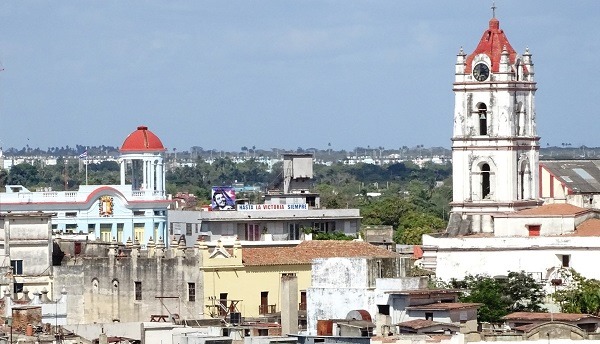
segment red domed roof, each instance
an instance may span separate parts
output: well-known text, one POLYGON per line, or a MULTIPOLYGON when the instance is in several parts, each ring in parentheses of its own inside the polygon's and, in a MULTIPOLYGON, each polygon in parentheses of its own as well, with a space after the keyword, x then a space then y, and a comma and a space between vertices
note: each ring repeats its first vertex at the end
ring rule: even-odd
POLYGON ((136 131, 132 132, 125 140, 120 150, 122 152, 133 152, 156 151, 164 151, 166 150, 161 141, 155 134, 148 130, 147 126, 139 126, 136 131))
POLYGON ((489 22, 489 28, 484 33, 475 51, 467 57, 466 64, 466 70, 468 71, 472 70, 472 62, 475 56, 483 53, 489 56, 492 64, 491 68, 492 72, 499 72, 500 59, 503 50, 505 47, 509 55, 509 60, 512 65, 515 61, 517 54, 510 44, 505 34, 499 27, 499 20, 493 17, 489 22))

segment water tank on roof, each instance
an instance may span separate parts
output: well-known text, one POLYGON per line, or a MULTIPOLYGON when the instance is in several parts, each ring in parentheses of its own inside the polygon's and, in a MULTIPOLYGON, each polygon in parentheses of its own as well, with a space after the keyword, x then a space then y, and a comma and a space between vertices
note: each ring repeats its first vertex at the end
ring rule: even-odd
POLYGON ((352 310, 347 314, 346 319, 347 320, 360 320, 372 322, 372 319, 369 312, 365 310, 352 310))

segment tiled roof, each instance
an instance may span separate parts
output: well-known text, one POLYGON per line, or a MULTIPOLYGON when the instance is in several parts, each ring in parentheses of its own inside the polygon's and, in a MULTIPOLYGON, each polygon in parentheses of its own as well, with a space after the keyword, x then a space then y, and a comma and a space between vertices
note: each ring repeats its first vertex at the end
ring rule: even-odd
POLYGON ((247 266, 272 265, 283 265, 310 264, 313 259, 318 258, 347 257, 374 257, 379 258, 394 257, 398 257, 398 254, 365 242, 355 241, 321 240, 312 240, 310 241, 305 241, 294 247, 269 247, 243 248, 242 253, 242 258, 243 264, 247 266))
POLYGON ((479 43, 474 52, 467 57, 466 63, 466 67, 469 72, 472 68, 472 64, 475 57, 479 54, 486 54, 490 59, 492 64, 491 67, 492 72, 498 73, 501 56, 503 49, 506 49, 509 55, 509 60, 511 65, 515 63, 517 54, 509 42, 503 30, 499 26, 499 20, 493 17, 489 22, 489 28, 485 30, 479 43))
POLYGON ((454 327, 459 328, 456 325, 447 323, 438 322, 430 320, 422 319, 416 319, 412 320, 399 323, 396 325, 401 327, 410 328, 416 330, 427 328, 440 325, 445 325, 450 327, 454 327))
POLYGON ((589 219, 583 222, 578 226, 576 227, 576 231, 571 235, 576 236, 600 236, 600 219, 592 218, 594 219, 589 219))
POLYGON ((525 312, 517 312, 506 315, 502 318, 503 320, 536 321, 557 321, 572 322, 576 322, 580 321, 584 319, 596 319, 600 321, 600 317, 588 314, 568 313, 547 313, 525 312))
POLYGON ((431 304, 419 305, 406 307, 406 309, 411 310, 424 310, 426 311, 445 310, 463 309, 468 308, 477 308, 482 305, 479 303, 433 303, 431 304))
POLYGON ((581 208, 570 204, 562 203, 556 203, 550 204, 543 205, 539 207, 528 209, 520 211, 515 214, 517 216, 524 215, 547 216, 557 216, 574 215, 585 212, 590 211, 589 209, 581 208))
POLYGON ((385 294, 410 295, 435 295, 452 294, 456 294, 461 292, 461 290, 459 289, 412 289, 412 290, 390 291, 386 291, 385 294))

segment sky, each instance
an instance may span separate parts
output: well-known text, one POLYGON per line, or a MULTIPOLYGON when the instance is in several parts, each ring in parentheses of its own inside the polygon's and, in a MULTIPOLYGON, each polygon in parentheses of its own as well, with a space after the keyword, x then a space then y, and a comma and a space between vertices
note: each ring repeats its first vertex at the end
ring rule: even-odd
MULTIPOLYGON (((127 135, 143 124, 160 137, 167 150, 185 151, 193 147, 238 152, 243 146, 261 149, 331 148, 337 150, 371 146, 397 150, 401 146, 451 147, 454 99, 452 88, 455 59, 460 48, 472 53, 492 16, 491 1, 477 0, 447 1, 434 0, 404 1, 313 0, 167 1, 6 1, 0 1, 0 127, 0 145, 6 148, 83 146, 121 146, 127 135)), ((600 1, 496 0, 496 15, 512 46, 521 54, 528 47, 533 55, 538 89, 536 94, 537 126, 542 146, 567 144, 600 147, 600 123, 596 102, 600 97, 600 36, 597 32, 600 10, 600 1)))

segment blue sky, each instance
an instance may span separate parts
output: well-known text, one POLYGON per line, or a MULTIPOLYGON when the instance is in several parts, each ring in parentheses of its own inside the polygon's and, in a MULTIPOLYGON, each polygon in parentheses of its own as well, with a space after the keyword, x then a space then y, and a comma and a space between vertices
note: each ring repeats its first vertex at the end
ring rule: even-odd
MULTIPOLYGON (((452 88, 455 57, 461 45, 469 54, 476 46, 491 17, 491 1, 474 0, 366 1, 148 1, 0 1, 0 62, 5 71, 0 72, 0 142, 6 148, 94 145, 120 146, 126 136, 142 123, 159 136, 168 149, 182 151, 194 146, 210 149, 239 151, 243 145, 263 149, 309 147, 353 150, 356 146, 394 148, 419 145, 451 147, 453 99, 452 88)), ((596 102, 600 97, 600 38, 596 32, 600 13, 600 1, 497 0, 497 16, 513 47, 521 54, 528 46, 532 52, 539 90, 536 95, 538 130, 543 146, 567 142, 577 145, 600 146, 600 124, 596 102)))

